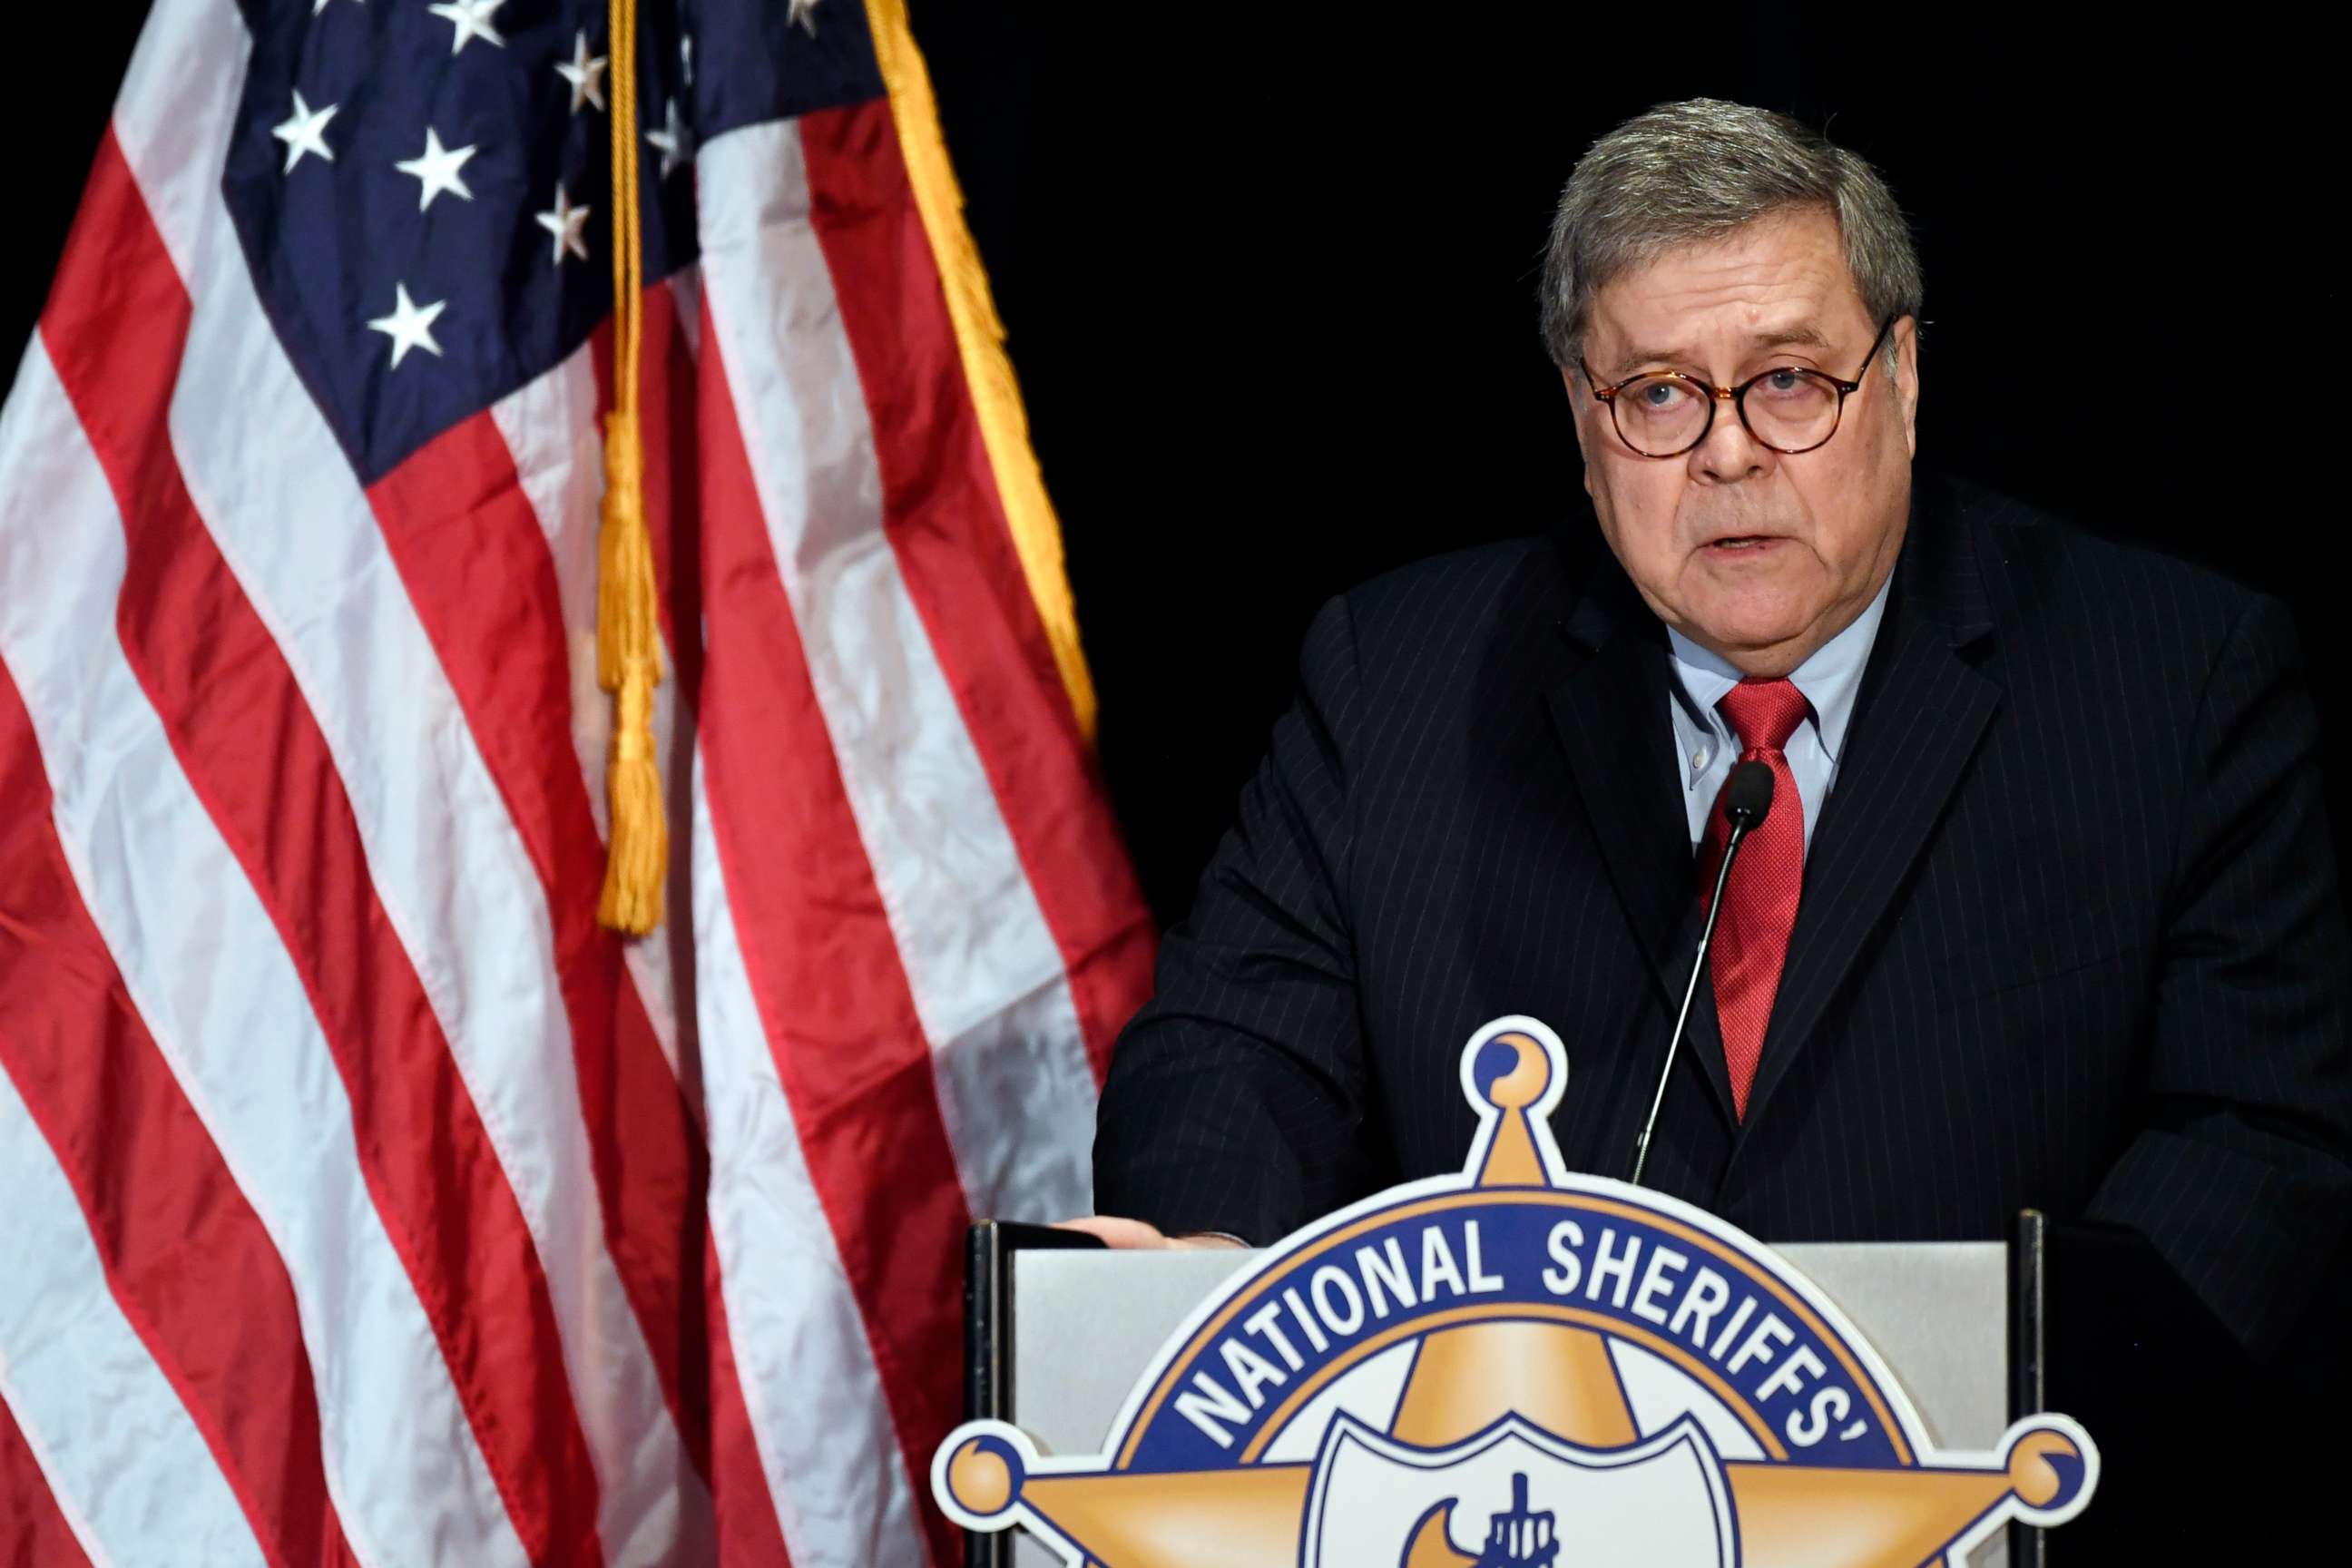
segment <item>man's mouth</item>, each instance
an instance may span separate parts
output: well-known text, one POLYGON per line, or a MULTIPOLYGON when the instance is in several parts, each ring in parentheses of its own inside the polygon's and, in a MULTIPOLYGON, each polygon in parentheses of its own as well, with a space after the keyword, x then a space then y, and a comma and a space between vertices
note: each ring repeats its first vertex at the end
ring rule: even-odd
POLYGON ((1707 551, 1722 552, 1736 552, 1766 550, 1773 546, 1787 542, 1785 536, 1763 534, 1728 535, 1710 542, 1705 547, 1707 551))

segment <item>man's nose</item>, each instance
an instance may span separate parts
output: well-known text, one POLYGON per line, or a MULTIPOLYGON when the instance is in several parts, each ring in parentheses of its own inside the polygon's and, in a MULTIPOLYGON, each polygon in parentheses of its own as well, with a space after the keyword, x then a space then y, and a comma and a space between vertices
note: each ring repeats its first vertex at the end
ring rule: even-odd
POLYGON ((1711 483, 1729 483, 1769 475, 1779 455, 1755 439, 1747 427, 1733 399, 1718 395, 1715 418, 1705 438, 1686 456, 1691 478, 1711 483))

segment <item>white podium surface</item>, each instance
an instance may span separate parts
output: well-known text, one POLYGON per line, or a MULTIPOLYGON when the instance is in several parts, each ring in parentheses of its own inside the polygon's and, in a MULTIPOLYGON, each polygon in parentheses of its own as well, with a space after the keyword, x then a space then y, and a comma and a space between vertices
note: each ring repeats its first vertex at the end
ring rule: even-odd
MULTIPOLYGON (((1013 1254, 1011 1418, 1048 1451, 1064 1454, 1098 1453, 1122 1403, 1151 1356, 1198 1304, 1257 1254, 1229 1250, 1140 1253, 1045 1249, 1013 1254)), ((2008 1426, 2008 1248, 2000 1243, 1927 1243, 1898 1246, 1787 1245, 1777 1253, 1830 1298, 1892 1369, 1937 1446, 1990 1450, 2008 1426)), ((1013 1552, 1017 1568, 1052 1568, 1058 1559, 1024 1534, 1013 1552)), ((2007 1568, 2006 1540, 1997 1536, 1970 1556, 1974 1568, 2007 1568)))

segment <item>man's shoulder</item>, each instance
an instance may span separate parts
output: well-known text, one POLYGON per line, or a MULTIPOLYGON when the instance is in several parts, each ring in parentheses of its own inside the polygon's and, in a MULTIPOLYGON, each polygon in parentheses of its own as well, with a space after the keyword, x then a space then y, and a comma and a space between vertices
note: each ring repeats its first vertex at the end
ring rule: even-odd
POLYGON ((1933 503, 1925 512, 1929 526, 1957 530, 1968 542, 1994 620, 2003 633, 2030 641, 2072 645, 2093 641, 2138 649, 2162 645, 2179 654, 2210 655, 2252 611, 2276 603, 2218 570, 2145 542, 2122 538, 2130 520, 2073 517, 1968 481, 1939 476, 1922 479, 1933 503))
POLYGON ((1521 644, 1539 647, 1548 635, 1555 635, 1566 605, 1573 602, 1588 563, 1570 522, 1561 522, 1536 531, 1426 556, 1369 578, 1346 590, 1327 608, 1326 616, 1342 619, 1351 650, 1369 674, 1455 662, 1475 648, 1483 658, 1521 644))
POLYGON ((1559 542, 1560 526, 1424 556, 1361 581, 1345 593, 1350 612, 1360 622, 1370 620, 1385 627, 1489 616, 1508 600, 1526 596, 1530 588, 1553 593, 1565 582, 1565 556, 1559 542))

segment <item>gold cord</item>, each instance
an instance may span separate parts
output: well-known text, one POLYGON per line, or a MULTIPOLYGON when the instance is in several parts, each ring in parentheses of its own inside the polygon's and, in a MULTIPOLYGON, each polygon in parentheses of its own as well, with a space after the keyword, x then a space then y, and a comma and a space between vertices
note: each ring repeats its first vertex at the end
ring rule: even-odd
POLYGON ((597 918, 608 929, 643 936, 660 923, 667 856, 666 812, 651 725, 653 688, 662 679, 652 552, 645 517, 639 416, 639 368, 642 331, 642 267, 638 177, 635 0, 610 0, 609 75, 611 104, 614 307, 614 394, 604 429, 605 479, 599 542, 597 645, 599 685, 614 695, 615 713, 608 764, 611 839, 597 918))

